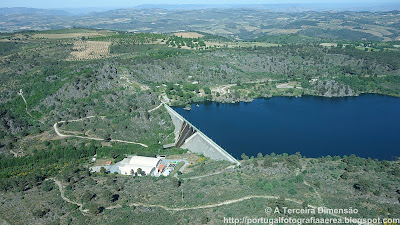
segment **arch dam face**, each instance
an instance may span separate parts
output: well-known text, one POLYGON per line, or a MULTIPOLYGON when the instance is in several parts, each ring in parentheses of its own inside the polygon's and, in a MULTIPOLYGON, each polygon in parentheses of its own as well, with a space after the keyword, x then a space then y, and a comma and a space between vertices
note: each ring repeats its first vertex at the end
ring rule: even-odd
POLYGON ((170 107, 164 103, 164 105, 170 115, 172 120, 175 127, 174 133, 175 135, 175 147, 187 149, 194 153, 201 154, 214 160, 222 160, 229 161, 233 163, 240 164, 236 159, 218 145, 189 122, 179 114, 170 107))

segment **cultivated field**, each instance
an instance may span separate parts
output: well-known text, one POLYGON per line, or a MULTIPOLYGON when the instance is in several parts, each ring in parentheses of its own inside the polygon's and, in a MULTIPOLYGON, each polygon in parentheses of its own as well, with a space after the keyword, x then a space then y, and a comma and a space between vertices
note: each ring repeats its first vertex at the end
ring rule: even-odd
POLYGON ((96 32, 93 32, 89 33, 70 33, 50 34, 52 33, 46 34, 35 34, 31 37, 37 38, 54 39, 66 39, 71 38, 92 37, 96 37, 103 36, 105 35, 96 32))
POLYGON ((186 38, 199 38, 204 36, 204 35, 194 32, 178 32, 173 34, 176 36, 186 38))
POLYGON ((110 56, 110 48, 111 42, 99 41, 76 41, 74 44, 73 50, 71 53, 71 57, 67 60, 70 61, 79 60, 83 60, 98 59, 108 57, 110 56))
POLYGON ((205 42, 207 46, 216 47, 225 47, 229 48, 242 47, 255 47, 253 46, 266 47, 279 46, 279 44, 270 43, 260 42, 231 42, 211 41, 207 41, 205 42))

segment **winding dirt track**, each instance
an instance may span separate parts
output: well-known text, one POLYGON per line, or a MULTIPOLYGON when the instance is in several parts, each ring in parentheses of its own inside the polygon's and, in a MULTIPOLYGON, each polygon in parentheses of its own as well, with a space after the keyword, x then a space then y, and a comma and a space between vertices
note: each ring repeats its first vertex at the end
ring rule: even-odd
POLYGON ((53 180, 58 187, 61 195, 61 198, 65 201, 69 203, 78 205, 80 211, 85 215, 85 214, 89 212, 88 211, 87 209, 83 209, 83 205, 81 203, 75 202, 66 197, 65 196, 64 192, 64 188, 61 183, 61 182, 53 178, 49 178, 45 180, 53 180))
MULTIPOLYGON (((213 208, 217 207, 236 203, 255 198, 270 199, 279 199, 279 197, 277 196, 263 195, 251 195, 243 197, 237 199, 229 200, 223 202, 205 205, 199 206, 180 208, 171 208, 166 206, 160 205, 156 205, 140 203, 134 203, 128 205, 131 207, 135 206, 146 207, 156 207, 161 208, 168 211, 182 211, 193 210, 213 208)), ((63 187, 61 183, 53 178, 48 178, 54 181, 58 186, 61 194, 62 199, 70 203, 78 205, 81 212, 85 215, 88 213, 88 209, 82 209, 82 204, 72 201, 66 197, 65 196, 63 187)), ((303 202, 302 201, 290 198, 285 198, 285 202, 286 201, 292 202, 298 204, 302 204, 303 202)), ((104 208, 110 210, 119 208, 123 208, 122 207, 121 205, 113 205, 115 206, 111 206, 104 208)), ((344 219, 345 218, 341 216, 336 214, 329 214, 333 216, 344 219)), ((315 209, 318 206, 307 205, 310 207, 315 209)))
POLYGON ((33 118, 33 116, 29 113, 27 105, 27 102, 23 95, 23 92, 21 88, 18 93, 18 96, 19 94, 22 98, 25 104, 25 108, 26 112, 29 116, 33 118))
MULTIPOLYGON (((58 121, 60 122, 56 122, 53 126, 54 130, 58 136, 63 137, 73 137, 78 138, 91 140, 104 141, 105 139, 93 137, 85 137, 81 136, 73 135, 62 134, 58 129, 58 124, 64 123, 67 122, 67 121, 58 121)), ((148 146, 148 145, 141 143, 137 142, 127 141, 115 139, 112 139, 109 141, 114 142, 127 143, 131 144, 135 144, 140 145, 147 148, 148 146)), ((69 120, 68 122, 76 122, 81 121, 86 119, 95 118, 96 116, 89 116, 82 118, 73 120, 69 120)), ((147 112, 151 112, 158 109, 159 108, 164 104, 162 103, 159 104, 159 105, 154 108, 147 111, 147 112)), ((105 118, 105 116, 98 116, 100 118, 105 118)))
MULTIPOLYGON (((94 140, 101 141, 105 141, 105 139, 93 137, 86 137, 74 135, 68 135, 60 133, 57 126, 60 123, 64 123, 67 121, 59 121, 54 124, 53 127, 57 135, 61 137, 74 137, 83 139, 94 140)), ((135 144, 140 145, 144 147, 149 147, 145 144, 136 142, 120 140, 114 139, 109 140, 112 142, 128 143, 131 144, 135 144)), ((93 117, 95 116, 89 116, 91 117, 87 117, 80 119, 80 120, 93 117)), ((73 120, 76 121, 78 120, 73 120)))
POLYGON ((162 103, 161 102, 158 106, 152 109, 148 110, 148 112, 152 112, 152 111, 156 110, 164 104, 162 103))
MULTIPOLYGON (((161 208, 168 211, 176 211, 174 212, 183 211, 203 209, 213 208, 236 203, 251 199, 257 198, 266 199, 279 199, 279 196, 265 195, 251 195, 243 197, 236 199, 228 200, 223 202, 217 203, 198 206, 181 208, 171 208, 166 206, 154 204, 134 203, 128 205, 131 207, 135 206, 144 207, 156 207, 161 208)), ((61 183, 61 182, 53 178, 49 178, 46 180, 53 180, 57 185, 61 194, 61 198, 67 202, 78 205, 81 212, 85 215, 88 213, 88 210, 82 208, 82 204, 73 201, 64 196, 64 188, 61 183)), ((285 201, 296 203, 302 205, 303 201, 291 198, 285 198, 285 201)), ((106 207, 105 209, 111 210, 113 209, 122 208, 120 204, 112 206, 106 207)), ((342 216, 331 213, 332 216, 344 219, 342 216)), ((308 205, 308 207, 316 209, 318 206, 308 205)), ((214 175, 213 173, 208 175, 214 175)))

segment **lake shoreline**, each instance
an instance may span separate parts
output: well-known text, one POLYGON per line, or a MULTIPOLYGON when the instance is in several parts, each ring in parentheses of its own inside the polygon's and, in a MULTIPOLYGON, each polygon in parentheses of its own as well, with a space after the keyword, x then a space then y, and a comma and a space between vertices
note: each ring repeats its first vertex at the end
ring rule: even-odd
MULTIPOLYGON (((218 132, 227 132, 221 130, 220 126, 228 126, 227 130, 241 129, 240 125, 236 127, 229 124, 233 121, 238 124, 243 124, 237 118, 247 117, 240 112, 236 113, 233 111, 248 111, 246 107, 253 108, 252 104, 259 105, 265 105, 271 102, 273 107, 280 106, 279 101, 285 102, 285 110, 297 109, 297 113, 315 114, 314 117, 306 115, 303 117, 296 115, 291 116, 283 112, 283 116, 279 116, 281 112, 272 112, 272 117, 281 120, 284 124, 282 128, 279 124, 274 124, 273 129, 275 129, 288 139, 283 138, 275 134, 269 130, 259 130, 258 132, 267 134, 276 139, 284 139, 282 142, 284 143, 293 139, 298 143, 291 146, 287 145, 283 147, 279 147, 279 143, 275 143, 271 146, 278 148, 278 151, 269 150, 268 146, 258 145, 251 145, 252 148, 258 149, 262 149, 261 153, 269 153, 274 152, 278 154, 284 153, 293 154, 298 151, 308 158, 316 158, 329 155, 350 155, 358 152, 357 156, 364 158, 376 158, 380 160, 395 160, 400 154, 395 155, 387 153, 377 154, 373 152, 369 155, 362 151, 362 148, 369 149, 384 149, 377 152, 391 150, 384 150, 386 144, 391 143, 391 149, 397 143, 395 138, 398 138, 393 132, 395 124, 400 124, 400 120, 396 119, 391 124, 391 121, 378 121, 372 122, 371 128, 366 125, 371 118, 377 117, 377 120, 390 119, 400 108, 400 98, 385 95, 375 94, 363 94, 359 96, 335 97, 330 98, 319 96, 304 96, 300 98, 284 96, 276 96, 269 98, 258 98, 250 102, 222 103, 209 101, 201 104, 198 107, 192 104, 192 111, 185 111, 180 107, 173 106, 179 113, 208 135, 215 141, 237 158, 244 152, 248 155, 257 155, 256 150, 242 151, 235 149, 227 138, 218 136, 218 132), (338 135, 338 139, 348 142, 348 146, 354 146, 351 152, 342 151, 338 154, 334 154, 331 147, 325 147, 323 141, 318 141, 318 145, 321 149, 326 148, 331 150, 319 151, 312 149, 311 154, 307 154, 309 148, 314 148, 307 142, 313 142, 314 140, 306 136, 304 140, 295 132, 287 134, 285 129, 289 130, 294 129, 300 132, 306 132, 300 127, 307 127, 308 123, 304 122, 297 124, 296 120, 307 121, 313 125, 310 127, 312 134, 321 139, 327 141, 328 145, 335 145, 335 141, 331 139, 338 135), (379 117, 379 107, 368 114, 369 104, 365 99, 372 99, 373 106, 382 102, 390 103, 384 107, 391 107, 390 102, 396 102, 394 112, 385 109, 385 113, 391 116, 384 115, 379 117), (223 123, 214 128, 210 128, 203 124, 210 123, 206 120, 221 120, 215 123, 223 123), (353 142, 362 142, 365 137, 371 146, 367 144, 359 145, 352 143, 351 136, 359 138, 353 142), (329 121, 330 117, 335 118, 335 113, 329 112, 337 109, 341 117, 337 118, 335 122, 329 121), (327 111, 318 113, 312 111, 318 111, 318 107, 309 104, 320 104, 322 109, 327 111), (319 127, 318 123, 312 120, 318 120, 322 124, 327 124, 329 127, 323 129, 319 127), (314 107, 306 112, 298 111, 298 108, 303 108, 314 107), (352 120, 356 120, 361 119, 357 122, 359 130, 353 126, 352 120), (351 104, 361 104, 362 111, 356 107, 351 106, 351 104), (227 115, 218 115, 218 110, 224 111, 227 115), (376 134, 376 142, 370 141, 375 137, 367 132, 376 134), (330 133, 325 130, 334 129, 338 133, 330 133), (382 136, 381 132, 388 132, 388 137, 382 136), (289 102, 294 102, 294 106, 288 106, 289 102), (211 112, 212 114, 198 115, 202 113, 211 112), (342 132, 347 133, 347 137, 340 134, 342 132), (324 119, 324 114, 331 116, 324 119), (208 119, 216 116, 219 119, 208 119), (341 113, 341 105, 345 108, 341 113), (387 129, 391 131, 386 131, 384 126, 388 126, 387 129), (312 129, 322 129, 316 132, 312 129), (285 125, 286 120, 291 122, 285 125), (306 102, 303 107, 302 101, 306 102), (325 136, 320 137, 322 132, 325 136), (229 114, 239 114, 235 116, 229 114), (385 140, 390 142, 385 144, 385 140), (285 149, 289 151, 282 151, 285 149)), ((273 122, 271 118, 260 116, 259 110, 265 110, 262 107, 251 112, 259 119, 258 123, 263 124, 267 121, 273 122)), ((240 135, 233 134, 233 142, 239 146, 246 147, 243 143, 239 143, 240 135)), ((246 130, 249 134, 253 131, 244 124, 246 130)), ((258 125, 247 118, 248 123, 258 125)), ((251 138, 246 137, 247 141, 254 142, 251 138)), ((256 134, 257 137, 261 135, 256 134)))
POLYGON ((231 101, 224 101, 224 99, 218 99, 199 101, 194 101, 190 103, 186 104, 174 104, 173 102, 168 104, 169 106, 174 107, 185 107, 186 105, 207 104, 212 103, 229 104, 250 103, 258 99, 268 99, 276 97, 288 97, 293 98, 314 97, 319 97, 321 98, 332 99, 349 98, 358 97, 366 95, 374 95, 391 97, 398 98, 400 99, 400 96, 383 94, 377 93, 358 93, 360 94, 345 96, 333 96, 313 95, 308 95, 308 94, 296 96, 292 95, 273 95, 264 97, 250 98, 245 98, 237 100, 231 101))

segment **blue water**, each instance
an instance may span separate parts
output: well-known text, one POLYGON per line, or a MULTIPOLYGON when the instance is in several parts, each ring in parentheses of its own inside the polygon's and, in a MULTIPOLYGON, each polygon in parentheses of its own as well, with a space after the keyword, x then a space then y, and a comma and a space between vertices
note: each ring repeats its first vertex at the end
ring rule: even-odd
POLYGON ((298 152, 308 157, 333 156, 338 155, 342 156, 354 154, 361 157, 385 160, 394 160, 400 156, 400 98, 377 95, 363 95, 358 97, 332 98, 313 97, 309 96, 300 98, 286 97, 273 97, 269 99, 257 99, 250 103, 227 104, 215 103, 206 103, 199 106, 192 105, 192 111, 186 111, 181 107, 175 107, 175 110, 235 157, 239 159, 242 152, 251 157, 259 152, 264 154, 273 152, 279 154, 284 153, 293 154, 298 152))

